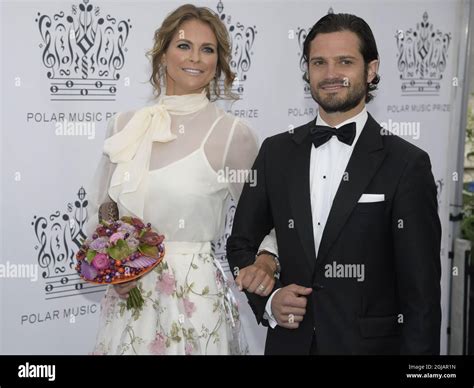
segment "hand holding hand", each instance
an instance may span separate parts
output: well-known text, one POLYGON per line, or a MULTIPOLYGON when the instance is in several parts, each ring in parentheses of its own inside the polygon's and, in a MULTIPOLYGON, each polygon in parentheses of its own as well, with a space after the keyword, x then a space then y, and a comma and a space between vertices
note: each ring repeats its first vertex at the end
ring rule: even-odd
POLYGON ((240 290, 246 289, 249 292, 262 296, 268 296, 273 289, 275 282, 275 276, 276 267, 273 258, 270 254, 263 253, 258 256, 253 264, 242 269, 241 268, 235 281, 240 290))

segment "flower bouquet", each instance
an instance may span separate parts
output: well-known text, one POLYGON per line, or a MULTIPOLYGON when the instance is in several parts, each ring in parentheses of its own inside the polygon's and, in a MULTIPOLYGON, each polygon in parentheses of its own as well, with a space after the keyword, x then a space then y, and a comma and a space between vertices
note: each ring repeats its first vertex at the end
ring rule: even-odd
MULTIPOLYGON (((116 221, 101 221, 92 236, 85 239, 76 255, 77 261, 76 269, 82 279, 92 283, 101 284, 117 284, 134 280, 150 271, 162 261, 165 253, 163 241, 165 237, 152 230, 150 222, 145 225, 140 219, 131 217, 123 217, 116 221)), ((138 288, 134 287, 129 293, 127 301, 127 309, 141 309, 144 300, 138 288)))

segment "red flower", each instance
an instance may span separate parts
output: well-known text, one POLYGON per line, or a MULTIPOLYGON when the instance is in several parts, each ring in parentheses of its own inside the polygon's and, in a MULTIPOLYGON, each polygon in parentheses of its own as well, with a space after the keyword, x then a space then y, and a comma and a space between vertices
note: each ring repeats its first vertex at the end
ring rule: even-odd
POLYGON ((145 226, 144 224, 140 219, 136 218, 131 218, 131 221, 132 225, 140 229, 144 228, 145 226))
POLYGON ((164 238, 164 237, 157 234, 157 233, 150 231, 148 231, 144 233, 144 235, 140 238, 140 242, 147 244, 147 245, 156 246, 162 243, 164 238))
POLYGON ((107 236, 107 231, 106 233, 107 228, 103 226, 101 226, 97 228, 96 232, 98 235, 98 236, 102 237, 107 236))

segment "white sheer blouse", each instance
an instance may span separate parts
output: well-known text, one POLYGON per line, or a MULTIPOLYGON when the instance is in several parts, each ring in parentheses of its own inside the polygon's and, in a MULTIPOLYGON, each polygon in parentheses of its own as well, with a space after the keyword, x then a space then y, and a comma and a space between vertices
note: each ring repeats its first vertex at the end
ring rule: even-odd
MULTIPOLYGON (((176 139, 165 143, 153 142, 150 160, 148 185, 143 217, 145 222, 151 222, 168 239, 180 241, 203 241, 216 239, 222 231, 223 221, 225 217, 225 203, 229 195, 237 203, 245 181, 241 179, 249 172, 258 152, 258 141, 252 130, 241 120, 226 113, 214 103, 208 103, 204 108, 191 114, 177 115, 171 114, 171 133, 176 135, 176 139)), ((113 201, 109 194, 110 182, 117 164, 111 162, 108 156, 104 154, 101 159, 91 188, 92 190, 89 221, 85 229, 89 234, 98 222, 98 209, 100 204, 113 201)), ((108 123, 106 139, 122 130, 133 116, 135 112, 117 113, 108 123)), ((273 229, 259 247, 277 254, 276 238, 273 229)), ((128 210, 118 204, 120 216, 128 214, 128 210)), ((247 175, 248 179, 252 180, 252 175, 247 175)))

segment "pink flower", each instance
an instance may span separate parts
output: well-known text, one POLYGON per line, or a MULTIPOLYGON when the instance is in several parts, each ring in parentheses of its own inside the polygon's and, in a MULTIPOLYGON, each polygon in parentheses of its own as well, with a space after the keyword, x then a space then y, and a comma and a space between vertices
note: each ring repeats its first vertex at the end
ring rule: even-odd
POLYGON ((117 233, 112 234, 109 239, 109 243, 113 244, 117 242, 120 239, 124 239, 125 236, 124 233, 120 232, 115 232, 117 233))
POLYGON ((192 315, 196 310, 195 304, 188 299, 189 298, 184 298, 183 300, 185 312, 187 316, 187 317, 191 317, 192 315))
POLYGON ((192 343, 191 342, 187 342, 185 346, 185 355, 189 355, 193 354, 194 348, 192 343))
POLYGON ((156 286, 156 290, 161 292, 162 293, 169 295, 173 294, 175 291, 176 284, 175 279, 173 275, 169 273, 166 273, 162 276, 161 276, 157 282, 156 286))
POLYGON ((107 254, 99 253, 97 254, 96 254, 91 264, 94 265, 92 266, 98 270, 100 270, 107 269, 109 266, 109 259, 107 254))
POLYGON ((126 234, 124 233, 128 233, 131 235, 133 235, 134 234, 136 230, 135 227, 129 224, 125 223, 122 222, 118 228, 117 231, 126 234))
POLYGON ((98 239, 92 240, 89 246, 91 250, 99 251, 105 249, 108 241, 107 237, 99 237, 98 239))
POLYGON ((139 244, 139 240, 133 237, 131 237, 127 239, 127 243, 130 249, 132 249, 134 251, 138 248, 139 244))
POLYGON ((155 339, 150 343, 149 347, 149 351, 154 354, 158 355, 162 355, 165 354, 166 342, 165 338, 161 333, 157 333, 155 339))
POLYGON ((98 274, 97 270, 92 266, 85 260, 84 259, 81 263, 80 269, 80 273, 82 277, 87 280, 92 280, 96 278, 98 274))

